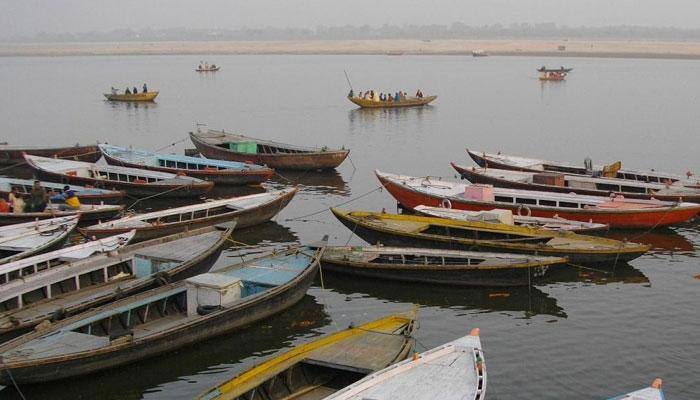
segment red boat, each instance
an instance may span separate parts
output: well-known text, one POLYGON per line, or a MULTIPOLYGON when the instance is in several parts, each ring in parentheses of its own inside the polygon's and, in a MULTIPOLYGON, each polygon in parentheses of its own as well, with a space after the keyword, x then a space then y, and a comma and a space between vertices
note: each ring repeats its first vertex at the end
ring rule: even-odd
POLYGON ((0 145, 0 164, 8 165, 19 164, 24 164, 25 160, 23 154, 35 155, 50 158, 57 158, 71 160, 90 162, 94 163, 101 157, 101 153, 99 149, 96 145, 88 146, 81 146, 77 145, 68 147, 53 147, 31 146, 20 146, 10 145, 4 143, 0 145))
POLYGON ((692 220, 700 214, 700 204, 690 203, 667 202, 656 200, 632 200, 619 196, 614 198, 500 188, 495 188, 490 185, 468 184, 446 181, 436 177, 415 177, 392 174, 375 171, 380 182, 403 207, 412 209, 419 205, 438 206, 473 211, 498 209, 508 209, 519 215, 542 217, 557 217, 573 220, 608 224, 611 228, 632 229, 647 229, 672 225, 692 220))
POLYGON ((627 198, 642 199, 655 199, 669 201, 684 201, 696 203, 700 203, 700 190, 683 186, 682 184, 670 184, 652 183, 612 178, 607 178, 547 172, 543 173, 527 172, 488 168, 467 167, 451 163, 452 167, 465 179, 472 183, 490 184, 498 187, 527 190, 567 193, 575 193, 584 195, 609 197, 612 195, 621 194, 627 198))

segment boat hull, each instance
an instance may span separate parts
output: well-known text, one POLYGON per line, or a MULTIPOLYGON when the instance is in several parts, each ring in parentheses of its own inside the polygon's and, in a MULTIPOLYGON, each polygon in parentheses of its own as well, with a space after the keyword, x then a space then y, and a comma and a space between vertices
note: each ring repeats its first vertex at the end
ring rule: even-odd
POLYGON ((337 260, 328 260, 324 259, 322 263, 323 270, 345 275, 357 276, 374 279, 442 285, 472 287, 502 287, 525 286, 537 281, 545 275, 550 266, 534 266, 530 268, 523 267, 517 268, 497 268, 486 270, 453 269, 424 268, 417 266, 403 266, 395 268, 384 268, 372 266, 367 263, 342 262, 337 260))
POLYGON ((67 147, 45 148, 27 148, 23 149, 14 147, 10 148, 4 148, 0 145, 0 165, 26 164, 24 154, 53 158, 90 162, 95 162, 99 160, 101 156, 101 152, 97 146, 77 146, 67 147))
POLYGON ((239 185, 256 184, 264 182, 271 178, 274 174, 274 170, 261 168, 258 170, 199 170, 158 167, 128 162, 111 156, 105 153, 103 155, 107 163, 111 165, 150 170, 178 174, 182 174, 214 183, 218 185, 239 185))
POLYGON ((102 229, 78 228, 81 233, 88 236, 105 237, 136 230, 133 242, 151 239, 199 228, 237 220, 236 229, 240 229, 260 224, 271 219, 287 206, 297 192, 295 189, 274 201, 257 208, 228 213, 211 217, 147 227, 132 227, 108 229, 102 229))
MULTIPOLYGON (((557 216, 565 219, 606 224, 615 229, 647 229, 674 225, 685 222, 694 218, 698 215, 698 209, 693 208, 669 210, 668 208, 658 209, 630 210, 602 210, 557 208, 530 205, 531 215, 535 217, 542 217, 553 218, 557 216)), ((396 184, 392 181, 379 176, 379 180, 391 195, 404 207, 412 210, 419 205, 423 205, 435 207, 440 207, 446 199, 450 201, 452 208, 463 210, 476 211, 491 210, 497 208, 510 210, 516 214, 519 212, 521 205, 501 202, 489 202, 470 200, 455 196, 447 197, 439 196, 413 190, 407 187, 396 184)))
POLYGON ((602 252, 568 251, 559 251, 555 248, 543 246, 539 251, 534 247, 525 248, 525 247, 502 246, 493 241, 466 240, 455 237, 433 237, 426 235, 412 235, 394 231, 384 231, 358 224, 351 220, 336 214, 339 220, 356 235, 370 244, 380 244, 389 246, 433 248, 455 250, 497 252, 507 252, 521 254, 529 254, 567 258, 571 262, 577 264, 598 265, 602 267, 608 264, 630 261, 646 253, 647 247, 642 248, 638 251, 615 252, 611 251, 602 252))
MULTIPOLYGON (((11 369, 12 378, 19 384, 24 384, 50 381, 90 374, 99 371, 131 363, 158 355, 245 327, 289 308, 301 300, 314 281, 318 267, 318 259, 301 275, 284 285, 271 289, 265 293, 243 302, 234 308, 213 313, 207 318, 191 322, 179 329, 168 331, 158 336, 129 345, 115 346, 105 350, 85 353, 77 356, 67 356, 54 362, 48 363, 37 362, 32 365, 16 366, 11 369)), ((0 383, 7 384, 11 382, 6 367, 0 374, 0 383)))
POLYGON ((36 212, 28 213, 0 213, 0 226, 15 224, 34 221, 38 219, 40 220, 73 215, 80 215, 80 223, 96 221, 106 221, 116 216, 123 210, 124 206, 116 206, 105 209, 98 209, 86 211, 67 211, 45 212, 40 213, 36 212))
MULTIPOLYGON (((92 308, 97 307, 118 299, 154 288, 160 285, 155 275, 154 275, 135 283, 119 284, 114 291, 98 297, 90 297, 76 305, 71 307, 61 307, 56 304, 56 312, 46 312, 46 304, 51 304, 50 300, 41 308, 45 311, 30 320, 25 319, 8 329, 0 328, 0 335, 29 329, 54 315, 61 315, 61 319, 69 317, 92 308)), ((208 271, 218 259, 224 248, 228 245, 228 241, 231 231, 227 230, 222 232, 220 239, 206 251, 183 263, 174 270, 166 272, 170 282, 176 282, 208 271)), ((1 317, 11 316, 11 313, 2 313, 1 317)), ((184 237, 190 235, 180 235, 184 237)))
POLYGON ((215 185, 211 182, 204 182, 185 185, 169 184, 145 184, 130 182, 124 182, 108 180, 99 180, 92 178, 66 175, 35 168, 36 173, 40 178, 56 182, 60 182, 65 184, 90 185, 97 188, 121 191, 125 192, 129 196, 140 198, 154 196, 162 198, 199 197, 209 192, 215 185))
POLYGON ((153 92, 142 93, 130 94, 114 94, 108 93, 104 94, 105 98, 109 101, 137 102, 153 102, 160 92, 155 91, 153 92))
POLYGON ((348 100, 362 108, 396 108, 415 107, 419 107, 427 105, 436 99, 438 96, 428 96, 421 98, 412 97, 408 99, 397 102, 376 101, 354 97, 348 97, 348 100))
POLYGON ((191 140, 200 153, 207 158, 222 160, 242 162, 268 166, 275 169, 298 170, 316 170, 333 169, 339 166, 349 154, 349 150, 333 150, 313 152, 280 154, 251 154, 232 151, 224 148, 209 144, 199 139, 195 135, 190 134, 191 140))
POLYGON ((700 193, 688 195, 675 195, 651 194, 624 192, 616 192, 600 190, 583 189, 574 187, 549 185, 519 182, 499 178, 480 173, 471 169, 452 164, 453 168, 458 172, 463 179, 467 179, 471 183, 489 184, 498 187, 525 190, 555 192, 556 193, 573 193, 585 195, 596 196, 609 197, 616 194, 622 194, 626 198, 647 200, 654 199, 665 201, 688 202, 700 203, 700 193))

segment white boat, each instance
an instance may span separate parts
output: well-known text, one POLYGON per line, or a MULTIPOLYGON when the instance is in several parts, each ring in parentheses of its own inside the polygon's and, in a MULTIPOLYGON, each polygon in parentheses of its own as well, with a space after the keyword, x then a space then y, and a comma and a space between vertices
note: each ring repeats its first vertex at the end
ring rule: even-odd
POLYGON ((393 365, 366 377, 326 398, 324 400, 396 400, 400 399, 411 400, 481 400, 485 399, 487 380, 486 368, 478 329, 473 329, 471 334, 421 354, 417 354, 411 359, 393 365))
POLYGON ((622 395, 608 399, 609 400, 664 400, 665 398, 663 391, 661 388, 662 383, 662 379, 657 378, 653 382, 651 386, 646 388, 622 395))
POLYGON ((7 263, 0 266, 0 288, 9 282, 16 279, 21 279, 27 276, 45 271, 65 265, 71 262, 87 258, 95 254, 109 252, 120 248, 126 245, 133 237, 136 231, 131 231, 126 233, 91 241, 73 246, 63 248, 42 254, 7 263))
POLYGON ((497 209, 485 211, 470 211, 439 207, 435 207, 420 205, 414 208, 414 211, 424 215, 461 221, 478 221, 499 223, 511 225, 526 226, 536 228, 559 231, 584 232, 598 231, 608 229, 608 225, 604 224, 569 220, 557 217, 551 218, 514 215, 511 210, 497 209))
POLYGON ((4 264, 47 251, 57 247, 61 246, 70 233, 76 228, 79 218, 78 216, 68 216, 64 217, 28 222, 0 227, 0 264, 4 264))

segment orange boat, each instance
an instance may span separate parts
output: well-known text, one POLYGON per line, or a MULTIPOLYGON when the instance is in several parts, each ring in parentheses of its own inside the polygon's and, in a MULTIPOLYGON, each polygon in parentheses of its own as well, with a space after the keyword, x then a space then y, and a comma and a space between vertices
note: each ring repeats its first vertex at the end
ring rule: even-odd
POLYGON ((476 211, 498 209, 508 209, 520 215, 551 218, 556 216, 565 219, 608 224, 611 228, 624 229, 648 229, 673 225, 692 220, 700 214, 700 203, 671 202, 655 200, 632 200, 621 197, 610 198, 595 196, 499 188, 490 185, 468 184, 447 181, 434 177, 415 177, 391 174, 375 171, 380 182, 403 207, 413 209, 419 205, 435 206, 476 211))
POLYGON ((362 108, 391 108, 414 107, 418 107, 427 105, 436 99, 438 97, 434 95, 435 96, 413 97, 408 96, 402 100, 396 101, 383 101, 368 99, 360 97, 352 97, 348 96, 348 100, 362 108))

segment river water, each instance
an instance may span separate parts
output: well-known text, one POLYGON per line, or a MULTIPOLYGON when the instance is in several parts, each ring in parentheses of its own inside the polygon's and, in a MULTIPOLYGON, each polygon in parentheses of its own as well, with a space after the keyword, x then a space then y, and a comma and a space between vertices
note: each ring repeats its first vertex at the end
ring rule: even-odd
MULTIPOLYGON (((268 187, 300 184, 300 193, 273 222, 235 233, 235 241, 262 245, 262 250, 224 251, 215 268, 293 242, 309 243, 328 233, 333 244, 361 244, 325 208, 354 199, 345 208, 396 210, 396 204, 386 192, 379 190, 373 169, 409 174, 454 177, 449 161, 467 163, 464 147, 578 162, 589 156, 598 164, 620 160, 629 167, 700 173, 698 155, 700 64, 696 61, 615 59, 427 56, 216 56, 207 60, 223 66, 217 74, 198 74, 192 71, 202 56, 128 56, 112 57, 0 58, 0 140, 15 144, 62 144, 104 142, 178 153, 191 146, 186 135, 198 123, 285 142, 351 148, 350 158, 333 173, 281 174, 268 187), (356 90, 415 91, 440 95, 432 107, 400 110, 358 110, 344 98, 349 88, 342 71, 346 70, 356 90), (161 91, 155 104, 106 103, 100 95, 111 87, 142 86, 161 91), (535 69, 542 65, 575 67, 565 83, 539 83, 535 69)), ((434 347, 480 328, 489 374, 488 399, 599 399, 646 386, 656 377, 662 377, 668 399, 700 399, 700 298, 699 225, 689 225, 650 233, 622 232, 615 235, 653 244, 655 250, 611 274, 574 270, 557 275, 547 284, 521 289, 464 289, 402 284, 327 276, 294 308, 249 328, 159 357, 80 379, 21 388, 27 399, 185 399, 277 352, 340 328, 420 305, 419 350, 434 347)), ((168 202, 139 204, 142 209, 168 207, 168 202)), ((246 192, 250 189, 218 190, 215 196, 246 192)), ((12 389, 4 389, 0 398, 20 398, 12 389)))

